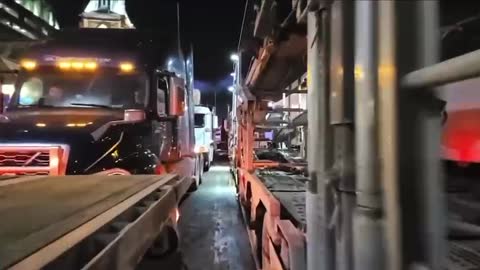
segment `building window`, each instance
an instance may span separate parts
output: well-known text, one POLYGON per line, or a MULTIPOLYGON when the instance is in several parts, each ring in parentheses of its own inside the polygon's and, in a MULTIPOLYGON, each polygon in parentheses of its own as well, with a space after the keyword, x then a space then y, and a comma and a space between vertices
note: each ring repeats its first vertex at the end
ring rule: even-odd
POLYGON ((101 10, 99 9, 104 9, 109 10, 110 8, 110 0, 99 0, 98 9, 101 10))

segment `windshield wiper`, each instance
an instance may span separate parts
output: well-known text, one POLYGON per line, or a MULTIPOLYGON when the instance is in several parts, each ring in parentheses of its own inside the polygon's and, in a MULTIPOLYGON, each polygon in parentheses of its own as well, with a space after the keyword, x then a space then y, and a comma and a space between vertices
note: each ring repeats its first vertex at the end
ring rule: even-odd
POLYGON ((70 103, 70 105, 77 106, 84 106, 100 108, 110 109, 113 108, 107 105, 98 104, 90 103, 70 103))

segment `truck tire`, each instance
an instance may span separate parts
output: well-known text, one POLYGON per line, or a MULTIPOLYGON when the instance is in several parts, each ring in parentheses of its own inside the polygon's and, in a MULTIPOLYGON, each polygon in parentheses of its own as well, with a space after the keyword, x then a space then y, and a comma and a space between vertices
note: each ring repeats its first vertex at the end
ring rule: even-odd
POLYGON ((202 155, 199 155, 198 163, 196 169, 197 167, 198 181, 199 185, 202 184, 203 180, 203 164, 202 155))
POLYGON ((208 172, 210 168, 210 164, 209 155, 207 152, 207 154, 203 156, 204 161, 203 164, 204 164, 203 166, 203 170, 204 172, 208 172))
POLYGON ((203 159, 203 155, 199 155, 197 159, 196 158, 195 171, 194 180, 189 190, 190 191, 196 191, 201 183, 202 183, 202 177, 204 165, 203 159))

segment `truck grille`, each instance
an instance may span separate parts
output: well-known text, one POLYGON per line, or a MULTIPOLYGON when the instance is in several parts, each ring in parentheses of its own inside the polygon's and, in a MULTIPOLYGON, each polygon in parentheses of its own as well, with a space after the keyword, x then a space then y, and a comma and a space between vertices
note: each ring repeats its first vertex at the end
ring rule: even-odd
POLYGON ((25 145, 4 145, 0 144, 0 175, 64 175, 66 170, 66 165, 68 158, 68 147, 56 145, 37 145, 33 146, 25 145))
POLYGON ((7 167, 11 166, 18 167, 24 167, 28 166, 37 167, 48 167, 50 163, 50 158, 49 151, 44 150, 42 151, 28 151, 21 152, 0 152, 0 167, 7 167))

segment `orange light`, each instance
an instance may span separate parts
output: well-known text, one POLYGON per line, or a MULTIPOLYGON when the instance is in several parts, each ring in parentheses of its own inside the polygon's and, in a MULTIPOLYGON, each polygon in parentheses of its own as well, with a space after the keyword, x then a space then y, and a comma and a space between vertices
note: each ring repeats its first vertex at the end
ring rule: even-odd
POLYGON ((84 68, 91 70, 95 70, 97 67, 97 63, 95 62, 86 62, 84 66, 86 67, 84 68))
POLYGON ((59 62, 58 65, 59 68, 62 69, 70 69, 72 65, 71 64, 70 62, 59 62))
POLYGON ((119 67, 121 71, 125 72, 129 72, 133 71, 134 67, 134 65, 132 63, 128 62, 122 62, 124 63, 120 63, 119 67))
POLYGON ((84 68, 84 63, 82 62, 72 62, 72 68, 79 70, 84 68))
POLYGON ((36 123, 36 126, 39 127, 46 127, 46 124, 44 123, 36 123))
POLYGON ((178 208, 176 208, 175 211, 175 221, 178 222, 180 217, 180 213, 178 208))
POLYGON ((80 122, 82 123, 67 123, 66 126, 69 127, 85 127, 89 125, 93 124, 93 122, 84 123, 80 122))
POLYGON ((24 60, 22 61, 21 62, 21 66, 27 70, 33 70, 37 67, 37 63, 35 61, 31 60, 24 60))

